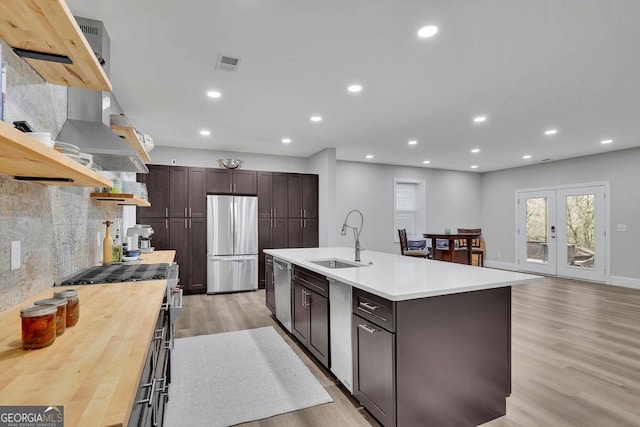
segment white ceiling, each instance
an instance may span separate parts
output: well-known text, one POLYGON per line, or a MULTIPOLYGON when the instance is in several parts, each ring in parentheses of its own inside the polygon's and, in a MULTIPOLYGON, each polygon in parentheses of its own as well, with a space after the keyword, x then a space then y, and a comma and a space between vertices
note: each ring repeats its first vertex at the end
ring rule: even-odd
POLYGON ((136 120, 138 130, 152 135, 156 145, 308 157, 326 147, 337 147, 337 159, 424 167, 423 160, 430 160, 428 167, 461 170, 487 171, 640 146, 640 54, 636 51, 640 37, 640 0, 328 0, 316 1, 270 0, 114 0, 104 1, 66 0, 75 15, 104 21, 111 40, 111 78, 116 96, 127 115, 136 120), (237 73, 215 70, 219 53, 242 58, 237 73), (427 24, 438 25, 439 33, 431 39, 417 39, 416 30, 427 24), (354 81, 363 85, 361 94, 349 94, 345 88, 354 81), (485 124, 475 125, 471 119, 480 113, 489 116, 485 124), (206 97, 206 90, 217 89, 224 95, 216 100, 206 97), (542 133, 549 128, 558 128, 558 134, 550 138, 542 133), (311 114, 320 114, 324 120, 318 124, 309 121, 311 114), (210 129, 211 137, 199 136, 199 129, 210 129), (284 136, 294 140, 287 146, 280 142, 284 136), (613 144, 601 145, 601 139, 614 139, 613 144), (420 141, 416 146, 407 146, 410 138, 420 141), (474 146, 482 149, 477 155, 469 152, 474 146))

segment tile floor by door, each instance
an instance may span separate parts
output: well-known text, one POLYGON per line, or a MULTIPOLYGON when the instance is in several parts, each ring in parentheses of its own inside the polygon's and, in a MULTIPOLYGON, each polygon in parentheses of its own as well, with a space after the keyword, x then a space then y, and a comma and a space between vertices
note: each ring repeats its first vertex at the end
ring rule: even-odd
MULTIPOLYGON (((512 300, 512 395, 507 400, 507 415, 487 423, 483 427, 529 426, 640 426, 640 290, 547 277, 543 283, 514 287, 512 300)), ((176 338, 269 326, 274 326, 332 397, 334 402, 246 424, 242 426, 378 426, 377 422, 337 382, 326 369, 318 366, 275 321, 266 307, 264 291, 214 295, 194 295, 185 297, 181 315, 176 324, 176 338)))

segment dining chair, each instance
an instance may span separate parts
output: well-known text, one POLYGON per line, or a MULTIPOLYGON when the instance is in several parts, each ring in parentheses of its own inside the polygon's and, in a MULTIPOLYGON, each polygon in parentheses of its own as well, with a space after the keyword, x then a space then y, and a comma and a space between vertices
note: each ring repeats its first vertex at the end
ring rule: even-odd
MULTIPOLYGON (((484 240, 481 235, 479 238, 472 239, 471 244, 471 248, 472 260, 475 254, 479 263, 476 265, 483 267, 484 265, 485 244, 484 240)), ((458 228, 457 230, 458 234, 470 233, 471 234, 481 234, 481 229, 479 228, 474 229, 464 228, 458 228)), ((459 239, 460 246, 466 248, 466 239, 459 239)))
POLYGON ((401 255, 416 257, 423 258, 429 258, 429 251, 427 248, 423 249, 408 249, 408 242, 407 238, 406 229, 398 229, 399 238, 400 242, 401 255))

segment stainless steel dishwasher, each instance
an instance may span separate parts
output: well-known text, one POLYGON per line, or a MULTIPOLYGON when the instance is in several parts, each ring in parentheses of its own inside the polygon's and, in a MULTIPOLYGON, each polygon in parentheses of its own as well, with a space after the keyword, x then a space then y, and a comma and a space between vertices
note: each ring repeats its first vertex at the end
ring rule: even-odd
POLYGON ((274 258, 274 277, 276 317, 281 324, 290 332, 292 331, 291 312, 291 264, 278 258, 274 258))

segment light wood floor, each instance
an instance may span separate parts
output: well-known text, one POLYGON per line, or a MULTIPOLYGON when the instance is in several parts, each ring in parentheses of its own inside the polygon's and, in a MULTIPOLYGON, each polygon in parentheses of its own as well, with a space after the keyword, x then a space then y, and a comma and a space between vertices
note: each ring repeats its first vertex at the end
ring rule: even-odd
MULTIPOLYGON (((507 400, 507 415, 485 424, 484 427, 531 426, 640 426, 640 291, 631 289, 547 277, 543 283, 513 287, 512 303, 512 395, 507 400)), ((183 310, 176 324, 176 338, 269 326, 274 326, 330 394, 334 402, 242 425, 245 426, 378 426, 375 421, 337 382, 325 369, 318 366, 273 319, 264 304, 264 291, 221 295, 194 295, 184 297, 183 310)))

